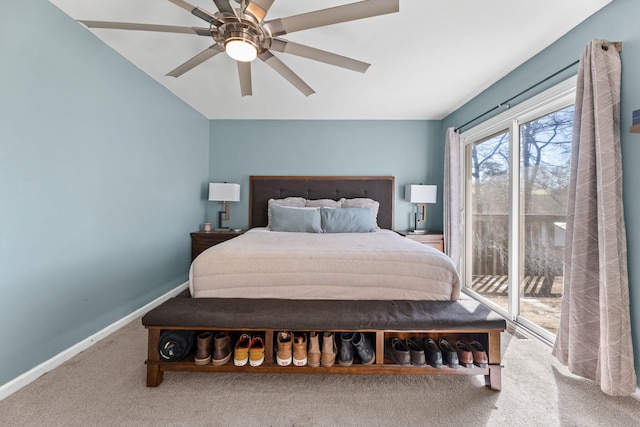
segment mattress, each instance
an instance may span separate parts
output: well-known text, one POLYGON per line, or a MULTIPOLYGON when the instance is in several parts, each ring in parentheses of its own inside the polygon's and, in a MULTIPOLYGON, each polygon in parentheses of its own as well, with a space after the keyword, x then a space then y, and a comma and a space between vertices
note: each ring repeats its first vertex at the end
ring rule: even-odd
POLYGON ((403 237, 389 230, 366 233, 313 233, 277 232, 255 227, 240 236, 205 250, 192 263, 189 275, 189 284, 192 298, 260 298, 358 300, 435 300, 442 301, 457 300, 460 295, 460 279, 453 263, 445 254, 431 247, 403 237))

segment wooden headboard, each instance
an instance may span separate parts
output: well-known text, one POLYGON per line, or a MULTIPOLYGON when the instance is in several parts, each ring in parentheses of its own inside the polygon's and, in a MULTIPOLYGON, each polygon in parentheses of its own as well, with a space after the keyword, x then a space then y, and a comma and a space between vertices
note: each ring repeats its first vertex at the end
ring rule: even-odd
POLYGON ((369 198, 379 202, 378 223, 379 227, 385 229, 393 229, 394 188, 394 177, 390 176, 250 176, 249 227, 265 227, 268 222, 268 200, 290 197, 303 197, 307 199, 329 199, 338 200, 342 198, 369 198))

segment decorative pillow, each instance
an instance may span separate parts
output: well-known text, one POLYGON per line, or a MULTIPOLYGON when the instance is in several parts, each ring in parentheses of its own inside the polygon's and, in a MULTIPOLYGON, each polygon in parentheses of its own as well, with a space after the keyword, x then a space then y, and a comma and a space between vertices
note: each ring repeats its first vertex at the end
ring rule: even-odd
POLYGON ((375 229, 378 230, 379 228, 377 221, 377 217, 379 208, 379 202, 372 199, 366 198, 357 198, 349 199, 343 198, 340 200, 342 208, 352 207, 365 208, 369 208, 371 212, 375 229))
POLYGON ((322 233, 320 208, 292 207, 278 206, 276 205, 271 207, 272 217, 270 231, 293 232, 322 233))
POLYGON ((320 213, 322 225, 322 229, 324 233, 356 233, 375 232, 376 228, 370 208, 320 208, 320 213))
POLYGON ((306 207, 317 207, 334 208, 338 208, 342 207, 341 205, 341 201, 337 201, 330 199, 319 199, 315 200, 307 200, 306 203, 306 207))
POLYGON ((301 207, 299 208, 305 207, 306 199, 301 197, 289 197, 282 199, 269 199, 268 204, 268 221, 267 228, 270 229, 271 227, 271 207, 274 206, 301 207))

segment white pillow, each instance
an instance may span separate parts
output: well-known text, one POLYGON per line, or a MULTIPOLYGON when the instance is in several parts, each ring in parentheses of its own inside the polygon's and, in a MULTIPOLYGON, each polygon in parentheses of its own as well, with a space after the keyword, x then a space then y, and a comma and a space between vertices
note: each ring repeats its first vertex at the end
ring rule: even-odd
POLYGON ((306 203, 306 207, 311 207, 332 208, 338 208, 342 207, 341 205, 341 201, 337 201, 330 199, 319 199, 315 200, 307 200, 306 203))
POLYGON ((349 199, 344 198, 340 199, 341 207, 345 208, 350 207, 365 208, 369 208, 371 211, 375 228, 378 230, 380 229, 377 222, 377 217, 379 209, 379 202, 372 199, 366 198, 355 198, 349 199))
POLYGON ((306 199, 301 197, 288 197, 283 199, 269 199, 268 204, 268 221, 267 228, 270 229, 271 225, 272 218, 271 207, 274 206, 297 207, 305 207, 306 203, 306 199))

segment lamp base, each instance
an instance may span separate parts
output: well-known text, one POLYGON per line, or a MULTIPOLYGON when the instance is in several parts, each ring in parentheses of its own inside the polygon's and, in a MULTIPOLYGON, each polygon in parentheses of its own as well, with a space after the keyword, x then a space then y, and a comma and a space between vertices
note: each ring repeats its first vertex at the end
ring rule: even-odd
POLYGON ((428 232, 428 230, 418 229, 420 230, 409 230, 408 234, 427 234, 428 232))

